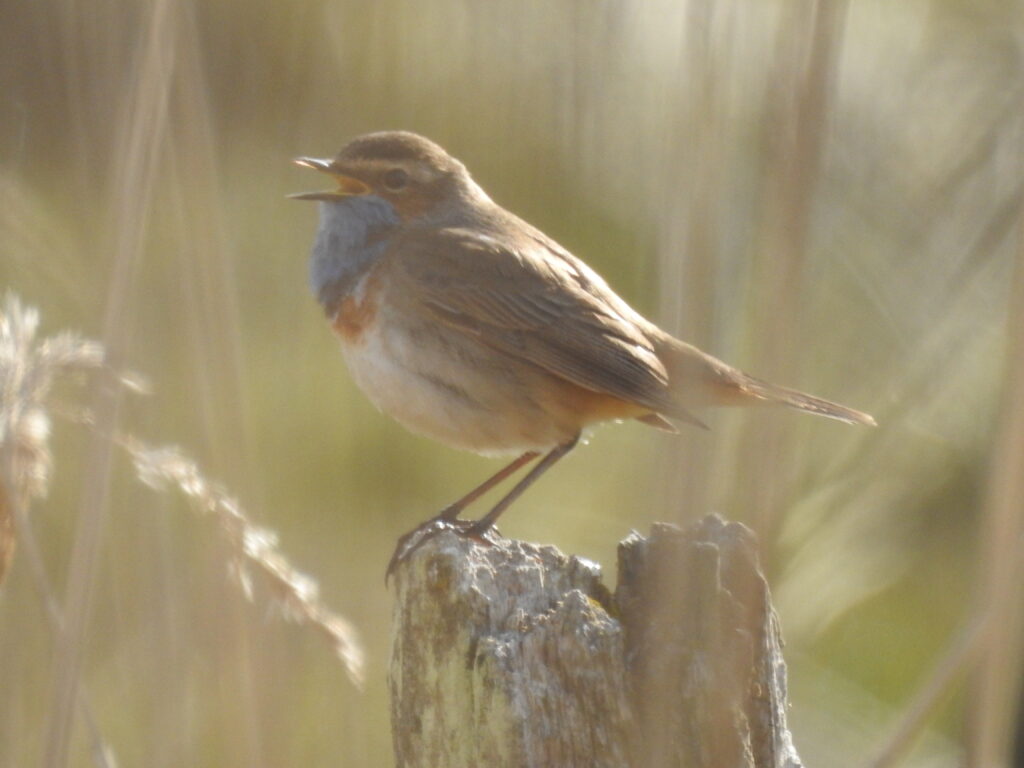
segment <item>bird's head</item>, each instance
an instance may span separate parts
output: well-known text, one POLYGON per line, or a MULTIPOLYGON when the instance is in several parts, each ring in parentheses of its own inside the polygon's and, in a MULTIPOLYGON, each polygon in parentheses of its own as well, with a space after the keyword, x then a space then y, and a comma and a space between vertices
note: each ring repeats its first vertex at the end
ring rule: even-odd
POLYGON ((402 221, 410 221, 463 200, 486 199, 485 195, 470 177, 464 165, 435 143, 414 133, 402 131, 388 131, 362 135, 352 140, 332 159, 301 157, 294 160, 295 164, 323 172, 335 178, 337 187, 331 190, 293 194, 290 198, 343 204, 354 198, 375 196, 389 203, 402 221))

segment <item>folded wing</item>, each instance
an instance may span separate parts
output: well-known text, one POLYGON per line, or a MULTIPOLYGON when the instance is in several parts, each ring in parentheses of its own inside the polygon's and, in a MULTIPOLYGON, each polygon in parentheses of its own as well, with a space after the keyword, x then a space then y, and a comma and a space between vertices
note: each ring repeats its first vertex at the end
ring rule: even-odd
POLYGON ((645 322, 612 292, 598 275, 567 253, 537 238, 516 246, 466 229, 452 228, 423 233, 393 244, 394 277, 405 282, 403 294, 415 296, 424 308, 448 326, 475 337, 483 344, 536 366, 588 390, 603 393, 677 418, 692 419, 669 396, 668 373, 638 321, 645 322))

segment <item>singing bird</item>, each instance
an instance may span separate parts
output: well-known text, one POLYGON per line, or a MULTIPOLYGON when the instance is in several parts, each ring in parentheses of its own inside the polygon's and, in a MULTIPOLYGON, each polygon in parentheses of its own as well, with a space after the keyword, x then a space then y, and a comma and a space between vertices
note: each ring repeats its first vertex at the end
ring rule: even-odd
POLYGON ((632 309, 595 271, 548 236, 491 200, 462 164, 434 142, 408 131, 367 133, 352 140, 332 159, 297 158, 295 164, 331 175, 337 188, 291 195, 295 199, 319 201, 319 225, 310 258, 309 282, 338 339, 354 380, 376 406, 410 430, 455 447, 487 455, 517 455, 513 462, 399 541, 388 572, 433 531, 448 528, 479 538, 536 479, 576 446, 585 427, 602 421, 631 419, 674 432, 672 420, 702 425, 692 411, 708 405, 780 405, 853 424, 876 424, 870 415, 808 394, 759 380, 667 333, 632 309), (540 459, 487 514, 475 521, 458 519, 465 506, 541 455, 540 459))

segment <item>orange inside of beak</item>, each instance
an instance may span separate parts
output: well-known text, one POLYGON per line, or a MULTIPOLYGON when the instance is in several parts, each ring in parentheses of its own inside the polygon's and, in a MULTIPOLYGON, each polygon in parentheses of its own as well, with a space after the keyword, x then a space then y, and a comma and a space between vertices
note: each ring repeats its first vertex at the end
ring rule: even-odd
POLYGON ((322 172, 332 176, 338 184, 337 190, 309 193, 301 193, 290 196, 296 199, 323 199, 331 197, 344 197, 368 194, 372 190, 369 186, 356 178, 339 173, 335 169, 332 161, 313 158, 300 157, 293 160, 294 164, 322 172))

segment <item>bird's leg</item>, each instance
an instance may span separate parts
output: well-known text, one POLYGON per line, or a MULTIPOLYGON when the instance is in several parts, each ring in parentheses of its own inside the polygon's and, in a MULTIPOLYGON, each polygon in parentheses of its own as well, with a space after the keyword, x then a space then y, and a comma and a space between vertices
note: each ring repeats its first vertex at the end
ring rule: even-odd
POLYGON ((545 472, 559 460, 570 452, 577 444, 581 436, 578 432, 572 439, 554 448, 519 481, 484 517, 464 528, 460 528, 459 532, 467 536, 478 537, 487 532, 503 512, 545 472))
POLYGON ((463 497, 447 506, 437 515, 436 519, 447 521, 454 521, 464 508, 538 456, 540 452, 528 451, 480 484, 463 497))
POLYGON ((538 456, 540 452, 528 451, 494 474, 473 489, 466 495, 442 509, 440 513, 401 536, 397 542, 386 571, 386 584, 398 563, 405 559, 432 535, 446 529, 466 528, 476 523, 456 520, 464 508, 538 456))

